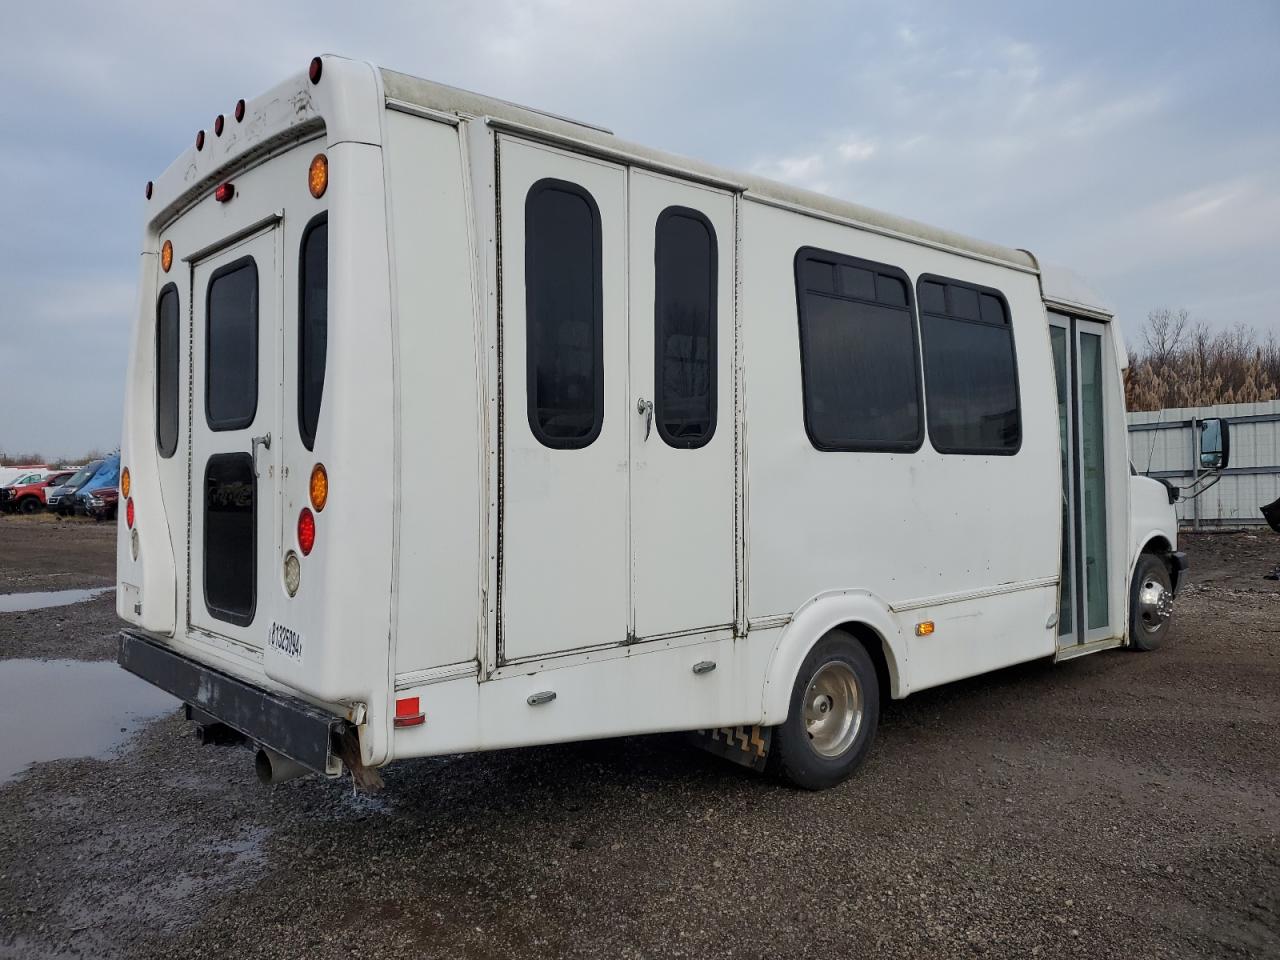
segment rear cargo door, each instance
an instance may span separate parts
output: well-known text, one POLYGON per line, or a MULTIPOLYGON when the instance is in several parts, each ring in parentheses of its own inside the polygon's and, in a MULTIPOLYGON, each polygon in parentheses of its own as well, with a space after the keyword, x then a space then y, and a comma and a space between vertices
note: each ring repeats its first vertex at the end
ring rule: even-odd
POLYGON ((195 635, 260 651, 270 615, 267 605, 277 592, 267 589, 279 569, 280 343, 279 231, 274 224, 192 264, 192 379, 188 620, 195 635))

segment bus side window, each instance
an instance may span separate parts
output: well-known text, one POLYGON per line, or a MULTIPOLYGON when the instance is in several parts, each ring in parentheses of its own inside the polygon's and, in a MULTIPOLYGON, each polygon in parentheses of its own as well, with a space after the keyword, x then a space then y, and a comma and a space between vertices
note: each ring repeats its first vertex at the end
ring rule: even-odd
POLYGON ((670 206, 661 212, 655 226, 655 412, 657 431, 669 446, 685 449, 699 448, 711 440, 716 424, 717 318, 717 243, 714 228, 704 215, 692 209, 670 206))
POLYGON ((156 437, 158 452, 162 458, 171 458, 177 449, 179 429, 179 385, 180 371, 179 300, 176 284, 170 283, 162 291, 157 303, 156 333, 156 437))
POLYGON ((795 259, 804 417, 806 430, 813 446, 822 451, 915 451, 923 443, 919 350, 907 275, 895 267, 810 248, 801 248, 795 259))
POLYGON ((1021 445, 1021 427, 1014 345, 1008 303, 1000 291, 954 280, 926 275, 917 281, 930 440, 937 451, 946 454, 1013 455, 1021 445))
POLYGON ((604 412, 602 234, 600 214, 594 198, 579 185, 547 177, 531 185, 525 203, 525 248, 527 413, 532 434, 544 445, 556 449, 580 449, 589 446, 601 432, 604 412))

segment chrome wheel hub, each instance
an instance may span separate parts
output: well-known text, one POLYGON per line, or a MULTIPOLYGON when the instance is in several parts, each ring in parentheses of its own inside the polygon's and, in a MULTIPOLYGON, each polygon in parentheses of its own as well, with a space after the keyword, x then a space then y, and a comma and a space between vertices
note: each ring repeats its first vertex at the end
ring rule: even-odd
POLYGON ((1141 585, 1138 594, 1139 619, 1145 631, 1149 633, 1156 632, 1167 622, 1172 613, 1173 598, 1171 592, 1160 582, 1152 578, 1146 578, 1141 585))
POLYGON ((806 690, 804 702, 804 718, 807 735, 814 750, 822 756, 837 757, 847 751, 855 740, 861 725, 863 712, 862 699, 857 679, 849 665, 841 661, 832 661, 822 666, 814 676, 806 690))

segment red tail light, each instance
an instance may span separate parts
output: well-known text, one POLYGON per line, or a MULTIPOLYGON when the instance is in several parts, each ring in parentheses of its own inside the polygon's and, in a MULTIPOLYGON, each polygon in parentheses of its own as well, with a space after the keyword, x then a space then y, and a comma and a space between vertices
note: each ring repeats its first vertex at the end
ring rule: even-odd
POLYGON ((315 518, 310 509, 304 507, 300 513, 297 524, 297 538, 300 550, 304 556, 309 555, 313 548, 316 534, 315 518))
POLYGON ((131 530, 134 525, 135 516, 134 501, 130 497, 126 502, 126 517, 127 525, 131 530))
POLYGON ((229 182, 222 184, 215 189, 215 198, 218 202, 223 203, 227 202, 234 197, 235 189, 233 183, 229 182))

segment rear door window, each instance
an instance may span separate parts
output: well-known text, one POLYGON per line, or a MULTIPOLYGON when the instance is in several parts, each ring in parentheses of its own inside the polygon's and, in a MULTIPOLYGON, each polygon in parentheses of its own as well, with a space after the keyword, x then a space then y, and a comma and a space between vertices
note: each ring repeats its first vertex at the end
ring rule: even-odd
POLYGON ((205 469, 204 568, 204 589, 206 606, 213 617, 242 626, 252 623, 256 607, 256 479, 252 456, 246 453, 227 453, 210 456, 205 469))
POLYGON ((258 392, 258 273, 255 261, 249 256, 218 269, 209 280, 206 307, 206 417, 209 428, 215 431, 242 429, 251 425, 256 415, 258 392))

